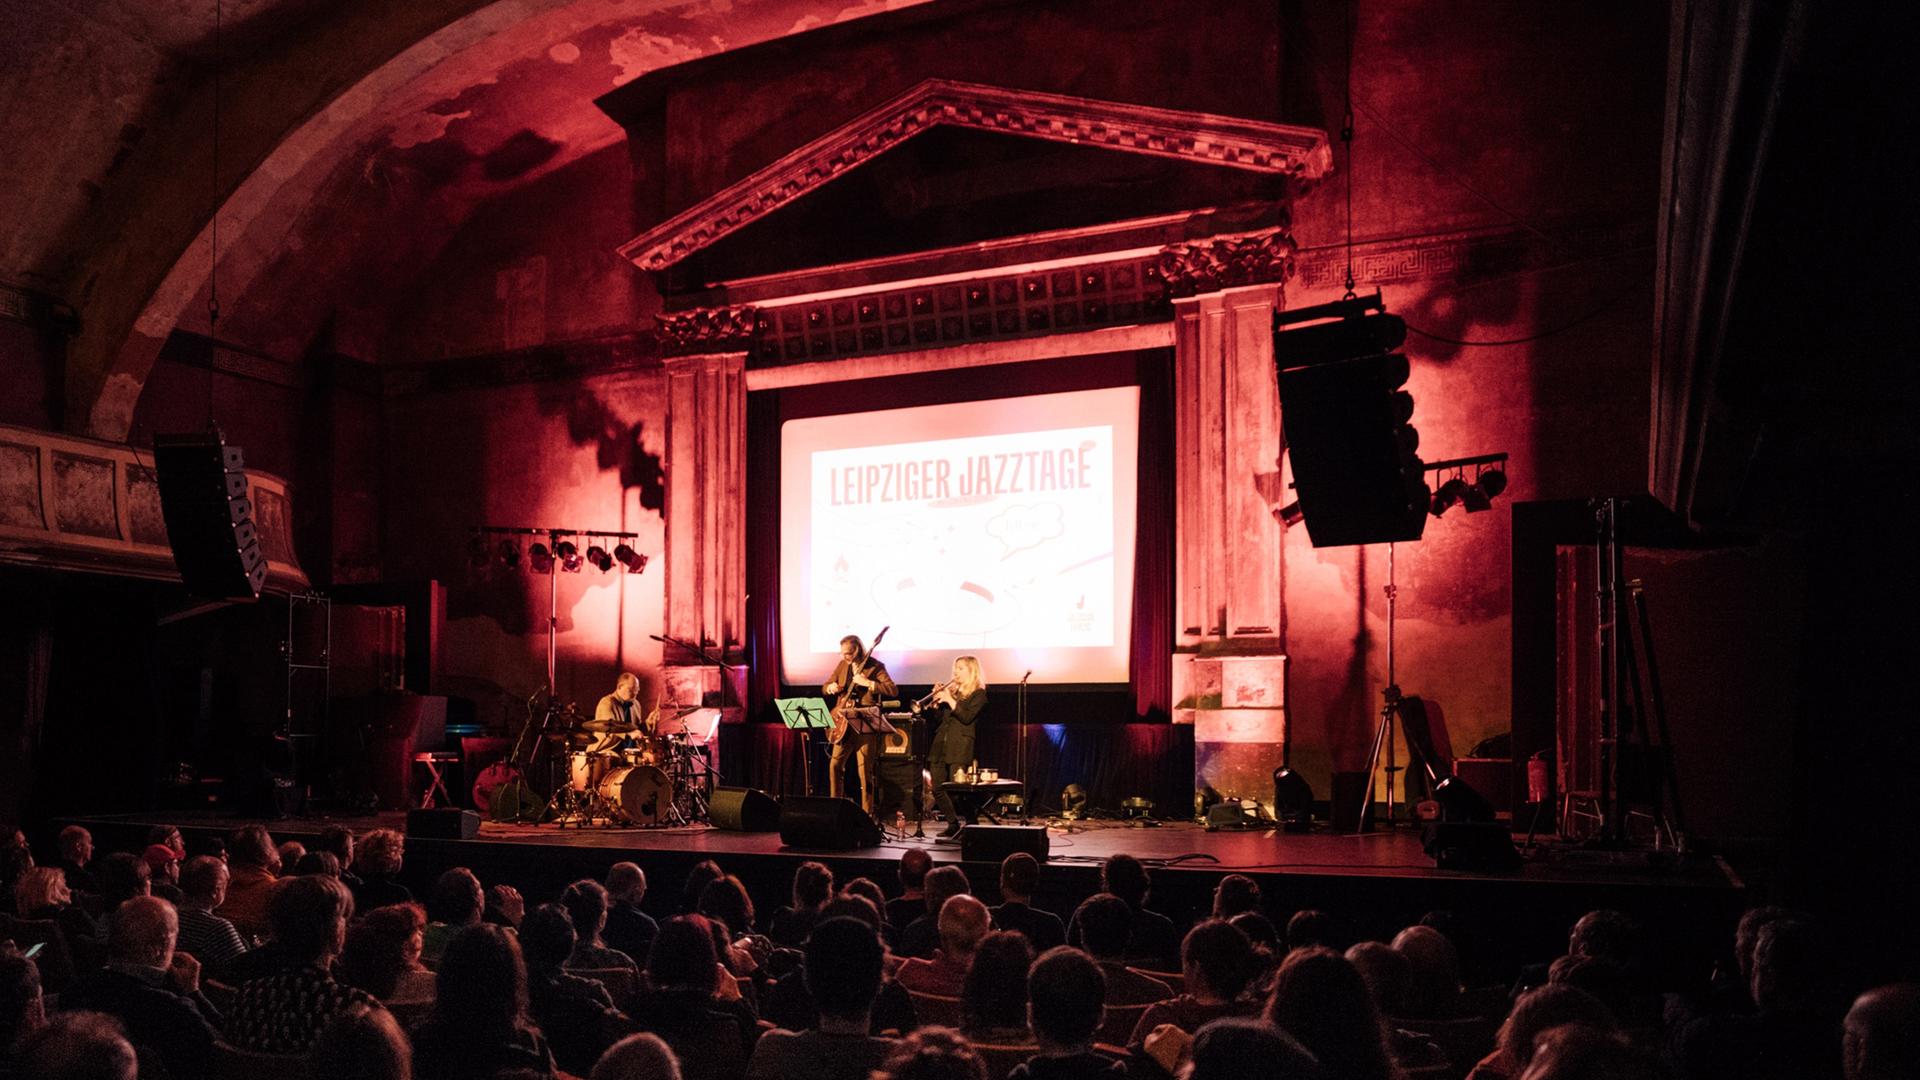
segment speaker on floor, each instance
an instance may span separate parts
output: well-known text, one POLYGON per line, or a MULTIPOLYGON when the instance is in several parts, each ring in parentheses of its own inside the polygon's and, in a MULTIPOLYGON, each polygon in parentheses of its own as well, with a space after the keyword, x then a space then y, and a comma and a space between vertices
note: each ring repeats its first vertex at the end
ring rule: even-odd
POLYGON ((406 824, 406 835, 410 838, 457 839, 465 840, 472 839, 478 835, 481 821, 480 815, 470 810, 451 808, 416 809, 408 810, 406 824))
POLYGON ((1518 869, 1521 859, 1507 827, 1493 822, 1438 821, 1426 825, 1423 832, 1423 848, 1439 868, 1475 872, 1506 872, 1518 869))
POLYGON ((846 798, 789 796, 781 800, 779 811, 779 830, 783 846, 800 849, 825 850, 850 850, 878 846, 881 838, 877 826, 855 801, 846 798))
POLYGON ((750 832, 769 832, 780 828, 780 805, 771 795, 757 789, 741 787, 718 787, 713 792, 709 801, 710 819, 715 828, 724 830, 750 832))
POLYGON ((1047 829, 1043 826, 1023 826, 970 824, 964 827, 960 836, 962 861, 999 863, 1011 854, 1025 852, 1044 864, 1048 859, 1050 847, 1047 829))
POLYGON ((184 585, 195 596, 219 599, 257 599, 267 577, 266 561, 254 524, 249 484, 240 447, 227 446, 217 428, 205 433, 154 436, 155 468, 168 540, 184 585))

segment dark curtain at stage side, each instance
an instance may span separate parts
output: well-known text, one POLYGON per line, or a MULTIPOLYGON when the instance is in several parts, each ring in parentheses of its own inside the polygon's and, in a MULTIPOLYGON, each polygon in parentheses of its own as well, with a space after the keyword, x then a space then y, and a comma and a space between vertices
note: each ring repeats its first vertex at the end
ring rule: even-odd
POLYGON ((1131 660, 1131 678, 1136 715, 1143 720, 1164 722, 1171 719, 1171 670, 1173 603, 1173 547, 1175 540, 1172 472, 1174 467, 1173 374, 1171 350, 1142 351, 1137 360, 1140 394, 1136 531, 1131 660))
POLYGON ((780 692, 778 645, 780 544, 780 401, 777 393, 761 391, 747 394, 746 586, 747 594, 747 717, 749 721, 772 721, 775 717, 772 704, 780 692))

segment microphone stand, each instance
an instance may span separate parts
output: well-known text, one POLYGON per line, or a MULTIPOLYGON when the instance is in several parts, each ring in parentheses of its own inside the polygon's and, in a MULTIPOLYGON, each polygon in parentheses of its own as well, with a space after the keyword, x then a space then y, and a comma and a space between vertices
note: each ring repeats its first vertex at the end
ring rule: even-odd
POLYGON ((1033 671, 1029 670, 1023 675, 1018 686, 1016 701, 1017 743, 1016 764, 1025 797, 1022 808, 1024 817, 1030 817, 1033 795, 1029 781, 1027 769, 1028 760, 1027 745, 1028 683, 1033 671))

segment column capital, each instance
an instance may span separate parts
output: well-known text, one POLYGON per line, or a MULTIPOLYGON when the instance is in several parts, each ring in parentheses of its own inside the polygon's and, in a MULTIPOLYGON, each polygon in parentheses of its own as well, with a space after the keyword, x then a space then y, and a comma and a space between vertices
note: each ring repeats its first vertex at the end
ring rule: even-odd
POLYGON ((1169 245, 1161 250, 1159 268, 1171 298, 1180 299, 1240 286, 1271 284, 1283 285, 1292 274, 1297 247, 1288 228, 1284 226, 1259 232, 1221 236, 1169 245))
POLYGON ((706 308, 699 308, 655 315, 656 331, 664 356, 668 358, 699 354, 749 351, 756 330, 758 309, 750 304, 706 308))

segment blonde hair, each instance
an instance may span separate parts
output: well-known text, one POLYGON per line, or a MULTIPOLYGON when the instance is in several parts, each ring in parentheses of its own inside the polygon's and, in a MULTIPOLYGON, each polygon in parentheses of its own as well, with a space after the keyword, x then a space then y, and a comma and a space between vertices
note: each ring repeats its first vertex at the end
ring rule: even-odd
POLYGON ((15 886, 15 910, 22 918, 27 917, 43 909, 72 902, 72 896, 63 871, 55 867, 34 867, 25 871, 15 886))
POLYGON ((985 687, 980 664, 976 656, 968 655, 963 655, 955 658, 955 665, 962 668, 965 673, 961 688, 962 694, 968 694, 985 687))

